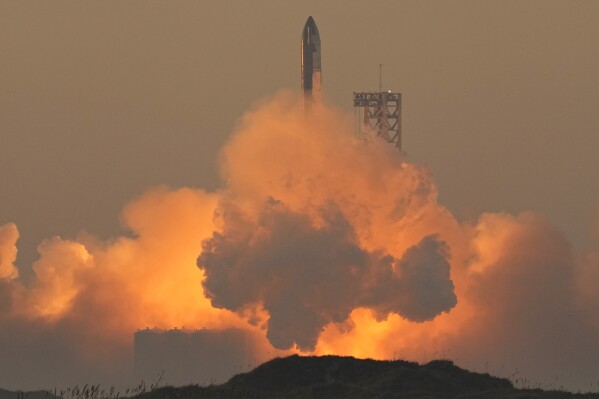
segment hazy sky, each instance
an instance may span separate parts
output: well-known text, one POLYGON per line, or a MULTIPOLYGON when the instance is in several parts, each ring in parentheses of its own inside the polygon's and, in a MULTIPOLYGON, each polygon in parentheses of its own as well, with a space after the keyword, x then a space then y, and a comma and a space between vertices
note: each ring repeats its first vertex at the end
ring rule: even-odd
POLYGON ((300 90, 299 42, 306 17, 313 15, 321 34, 324 98, 352 116, 352 91, 378 89, 378 64, 383 63, 383 87, 403 93, 403 143, 410 162, 429 165, 439 190, 439 200, 461 220, 475 221, 483 211, 517 213, 529 210, 545 215, 581 253, 593 239, 591 230, 599 221, 599 83, 598 74, 599 1, 510 0, 484 1, 273 1, 58 1, 0 0, 0 226, 13 221, 20 231, 18 266, 27 281, 41 241, 52 236, 74 238, 82 229, 103 239, 123 234, 120 212, 125 204, 152 186, 219 188, 219 150, 247 110, 283 89, 300 90))
POLYGON ((384 87, 403 92, 404 147, 412 161, 430 164, 440 189, 440 200, 459 215, 474 218, 481 211, 518 211, 530 209, 547 214, 577 246, 584 244, 599 203, 599 112, 599 53, 597 49, 599 3, 591 1, 379 1, 369 4, 359 1, 255 1, 251 2, 147 1, 0 1, 0 182, 0 223, 15 221, 21 232, 19 265, 25 266, 35 259, 35 247, 43 238, 57 234, 71 236, 82 228, 105 237, 119 231, 118 213, 124 203, 151 185, 218 187, 216 167, 217 151, 238 119, 251 104, 284 88, 299 89, 299 39, 306 16, 313 15, 322 35, 323 77, 327 99, 351 113, 351 91, 375 89, 378 84, 378 63, 384 63, 384 87))

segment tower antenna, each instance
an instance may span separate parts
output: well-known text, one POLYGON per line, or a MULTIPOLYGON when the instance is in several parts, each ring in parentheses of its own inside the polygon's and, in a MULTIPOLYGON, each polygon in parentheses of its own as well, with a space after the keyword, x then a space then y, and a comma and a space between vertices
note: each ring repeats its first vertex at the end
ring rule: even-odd
POLYGON ((382 63, 379 64, 379 92, 353 92, 353 105, 357 111, 355 113, 357 126, 356 131, 360 132, 363 127, 375 132, 380 137, 393 144, 401 151, 402 149, 401 114, 401 93, 388 91, 383 92, 382 87, 382 63))

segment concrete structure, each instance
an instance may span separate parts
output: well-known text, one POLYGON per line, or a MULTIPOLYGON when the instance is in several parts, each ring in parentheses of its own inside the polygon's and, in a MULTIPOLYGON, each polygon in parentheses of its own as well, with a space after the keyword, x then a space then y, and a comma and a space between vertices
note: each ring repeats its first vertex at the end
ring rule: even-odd
POLYGON ((234 375, 239 373, 248 371, 257 366, 254 350, 251 344, 252 340, 246 331, 239 329, 211 330, 206 329, 196 330, 175 329, 169 330, 145 329, 137 331, 134 335, 134 357, 136 377, 144 380, 148 386, 162 376, 164 381, 170 385, 198 384, 203 385, 215 384, 224 382, 234 375))

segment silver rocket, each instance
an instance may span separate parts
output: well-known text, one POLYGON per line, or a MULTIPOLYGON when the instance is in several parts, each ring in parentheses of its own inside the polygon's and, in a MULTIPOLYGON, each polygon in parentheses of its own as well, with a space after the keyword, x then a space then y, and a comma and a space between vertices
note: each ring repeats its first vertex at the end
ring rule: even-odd
POLYGON ((304 99, 304 105, 306 110, 310 109, 312 103, 320 101, 322 89, 321 60, 321 43, 318 29, 313 18, 310 16, 306 22, 303 30, 301 42, 301 85, 302 95, 304 99))

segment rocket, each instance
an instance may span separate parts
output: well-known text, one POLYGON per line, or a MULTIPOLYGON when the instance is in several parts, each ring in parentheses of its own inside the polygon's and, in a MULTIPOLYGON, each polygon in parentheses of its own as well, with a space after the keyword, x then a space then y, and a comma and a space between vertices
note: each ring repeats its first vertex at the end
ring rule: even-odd
POLYGON ((310 109, 312 103, 320 101, 322 88, 321 61, 321 44, 318 29, 313 18, 310 16, 306 22, 303 31, 301 41, 301 89, 304 100, 304 106, 306 110, 310 109))

